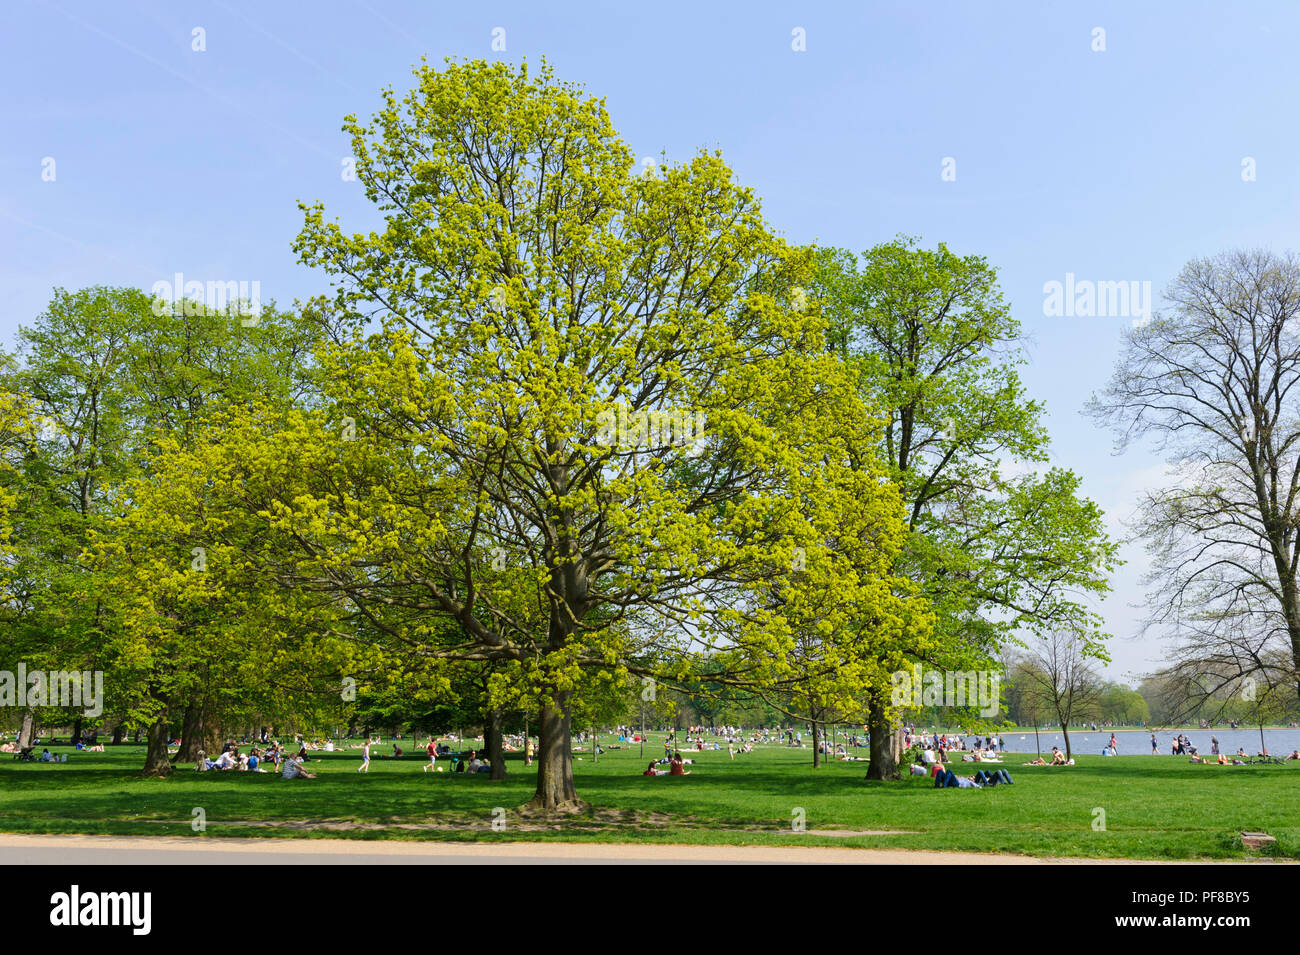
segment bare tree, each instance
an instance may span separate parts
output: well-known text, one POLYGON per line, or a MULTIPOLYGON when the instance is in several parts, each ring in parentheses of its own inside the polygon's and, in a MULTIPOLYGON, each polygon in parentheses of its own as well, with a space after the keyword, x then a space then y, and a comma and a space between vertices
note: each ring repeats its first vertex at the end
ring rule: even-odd
POLYGON ((1281 676, 1294 688, 1300 680, 1300 591, 1296 588, 1300 551, 1300 349, 1300 260, 1263 251, 1234 251, 1188 263, 1165 295, 1170 309, 1128 334, 1123 355, 1105 392, 1093 400, 1090 413, 1116 430, 1120 451, 1136 438, 1148 438, 1169 458, 1174 484, 1145 493, 1137 525, 1152 558, 1152 612, 1146 627, 1162 629, 1175 640, 1171 672, 1185 685, 1213 695, 1249 678, 1272 686, 1281 676))
POLYGON ((1064 737, 1066 759, 1072 758, 1068 727, 1076 717, 1081 718, 1099 702, 1103 684, 1088 655, 1089 643, 1083 635, 1065 631, 1050 631, 1040 640, 1031 640, 1026 654, 1025 665, 1017 669, 1017 679, 1026 681, 1026 703, 1035 713, 1041 708, 1053 713, 1064 737))

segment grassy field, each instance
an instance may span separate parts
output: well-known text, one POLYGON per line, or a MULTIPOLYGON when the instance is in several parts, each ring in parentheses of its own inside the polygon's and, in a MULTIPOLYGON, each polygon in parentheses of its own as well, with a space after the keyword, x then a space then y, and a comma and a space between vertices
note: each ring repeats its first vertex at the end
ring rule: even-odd
MULTIPOLYGON (((531 796, 535 773, 512 754, 507 781, 495 783, 483 776, 423 772, 424 757, 374 758, 369 775, 355 773, 360 758, 352 752, 318 755, 308 765, 317 780, 288 782, 273 773, 197 773, 185 767, 166 780, 138 779, 143 747, 121 746, 100 754, 52 748, 70 754, 68 763, 31 764, 0 755, 0 831, 35 833, 93 833, 146 835, 388 838, 392 839, 617 841, 750 844, 801 844, 1005 852, 1056 856, 1178 859, 1246 857, 1237 838, 1242 830, 1265 831, 1278 838, 1277 855, 1300 859, 1300 765, 1232 767, 1194 765, 1179 757, 1079 756, 1073 768, 1024 767, 1025 755, 1008 754, 1005 764, 1016 784, 984 790, 934 789, 927 778, 883 784, 865 782, 863 762, 837 762, 812 770, 810 751, 770 745, 730 762, 726 751, 688 754, 696 760, 690 777, 641 777, 650 756, 662 754, 662 742, 651 741, 642 760, 637 745, 608 751, 594 764, 589 751, 575 765, 579 795, 594 806, 589 814, 558 822, 528 819, 514 811, 531 796), (806 832, 791 828, 802 817, 806 832)), ((974 772, 970 764, 956 764, 959 775, 974 772)))

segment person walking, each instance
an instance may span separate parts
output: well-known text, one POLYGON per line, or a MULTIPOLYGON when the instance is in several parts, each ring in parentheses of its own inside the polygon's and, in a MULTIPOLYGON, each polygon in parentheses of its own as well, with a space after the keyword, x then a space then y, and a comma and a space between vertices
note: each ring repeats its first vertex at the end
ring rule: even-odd
POLYGON ((370 742, 368 738, 362 748, 362 753, 363 761, 361 766, 356 771, 363 772, 368 774, 368 770, 370 763, 370 742))

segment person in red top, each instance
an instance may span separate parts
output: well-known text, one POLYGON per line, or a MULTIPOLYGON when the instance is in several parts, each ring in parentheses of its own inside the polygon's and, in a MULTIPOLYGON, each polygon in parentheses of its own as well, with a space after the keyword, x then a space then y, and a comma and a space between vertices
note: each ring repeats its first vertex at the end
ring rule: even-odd
POLYGON ((689 775, 690 773, 684 770, 684 762, 679 752, 675 752, 670 762, 670 775, 679 776, 689 775))
POLYGON ((436 762, 437 744, 435 739, 431 737, 426 748, 426 751, 429 757, 429 763, 424 766, 424 771, 430 771, 434 769, 436 762))

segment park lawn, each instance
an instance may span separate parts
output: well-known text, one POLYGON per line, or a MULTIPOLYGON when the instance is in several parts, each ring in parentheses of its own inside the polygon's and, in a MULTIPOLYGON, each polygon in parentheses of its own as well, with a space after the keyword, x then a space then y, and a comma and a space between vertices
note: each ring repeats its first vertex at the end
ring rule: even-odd
MULTIPOLYGON (((1278 838, 1277 855, 1300 859, 1300 765, 1229 767, 1191 764, 1179 757, 1078 755, 1074 768, 1024 767, 1025 755, 1008 753, 1005 763, 1016 785, 983 790, 935 789, 927 777, 884 784, 865 782, 865 762, 834 762, 814 771, 809 750, 766 745, 730 761, 726 750, 686 753, 696 761, 691 776, 650 778, 639 775, 651 757, 662 754, 662 741, 652 739, 642 759, 638 745, 607 751, 595 764, 588 750, 574 766, 579 795, 595 807, 591 813, 557 821, 526 818, 514 811, 531 797, 535 773, 512 753, 507 781, 494 783, 485 776, 423 772, 424 757, 375 758, 369 775, 358 775, 355 752, 314 755, 307 768, 320 774, 316 780, 289 782, 272 773, 199 773, 184 767, 163 781, 138 778, 144 747, 124 745, 100 754, 50 747, 70 754, 69 763, 33 764, 0 757, 0 832, 154 835, 433 839, 465 841, 570 841, 813 845, 1019 853, 1040 856, 1155 859, 1248 858, 1237 837, 1242 830, 1265 831, 1278 838), (207 830, 193 831, 201 809, 207 830), (850 835, 878 829, 892 834, 850 835), (801 817, 807 831, 792 831, 801 817)), ((958 762, 952 768, 964 776, 978 767, 958 762)))

